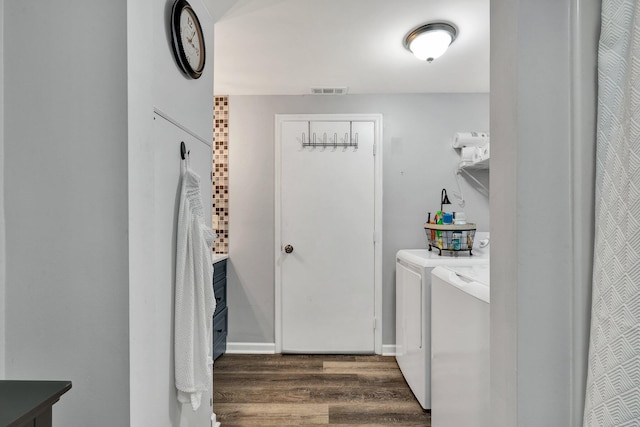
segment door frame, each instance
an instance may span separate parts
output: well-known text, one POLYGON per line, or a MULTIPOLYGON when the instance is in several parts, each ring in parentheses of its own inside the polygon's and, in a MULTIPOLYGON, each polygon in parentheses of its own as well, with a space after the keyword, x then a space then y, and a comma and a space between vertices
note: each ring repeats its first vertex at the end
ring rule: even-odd
POLYGON ((383 190, 382 167, 383 140, 382 135, 382 114, 275 114, 275 154, 274 158, 275 166, 275 243, 274 247, 275 283, 275 353, 282 353, 282 259, 281 222, 282 218, 281 205, 281 126, 284 121, 370 121, 374 123, 374 228, 372 238, 374 242, 374 316, 375 320, 374 341, 374 350, 376 354, 382 354, 382 202, 383 190))

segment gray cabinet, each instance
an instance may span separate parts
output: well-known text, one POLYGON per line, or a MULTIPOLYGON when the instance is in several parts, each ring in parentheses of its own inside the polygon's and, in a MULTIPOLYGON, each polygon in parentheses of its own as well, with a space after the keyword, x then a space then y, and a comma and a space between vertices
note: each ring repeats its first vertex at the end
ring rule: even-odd
POLYGON ((213 286, 216 302, 216 307, 213 318, 213 358, 214 360, 226 352, 226 342, 228 326, 228 309, 226 301, 226 275, 227 259, 216 262, 214 265, 213 286))
POLYGON ((31 426, 52 427, 52 405, 56 403, 64 393, 71 389, 71 381, 33 381, 1 380, 0 385, 0 425, 11 427, 27 427, 31 426))

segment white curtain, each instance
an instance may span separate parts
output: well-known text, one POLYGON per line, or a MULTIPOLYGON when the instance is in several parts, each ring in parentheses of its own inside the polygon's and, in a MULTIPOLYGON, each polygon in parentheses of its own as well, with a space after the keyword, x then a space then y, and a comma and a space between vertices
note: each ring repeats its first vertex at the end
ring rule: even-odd
POLYGON ((602 22, 598 62, 598 108, 596 170, 596 227, 593 284, 592 315, 584 421, 584 426, 640 426, 640 21, 638 0, 602 0, 602 22))

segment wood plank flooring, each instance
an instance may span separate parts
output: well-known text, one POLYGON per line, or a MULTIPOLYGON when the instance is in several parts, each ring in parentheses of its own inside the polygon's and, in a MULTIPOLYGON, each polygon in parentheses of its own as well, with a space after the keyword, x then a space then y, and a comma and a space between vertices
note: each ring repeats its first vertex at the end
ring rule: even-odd
POLYGON ((356 426, 379 427, 397 426, 430 427, 430 414, 422 409, 403 378, 394 357, 378 356, 326 355, 241 355, 225 354, 214 362, 214 410, 223 427, 243 426, 356 426))

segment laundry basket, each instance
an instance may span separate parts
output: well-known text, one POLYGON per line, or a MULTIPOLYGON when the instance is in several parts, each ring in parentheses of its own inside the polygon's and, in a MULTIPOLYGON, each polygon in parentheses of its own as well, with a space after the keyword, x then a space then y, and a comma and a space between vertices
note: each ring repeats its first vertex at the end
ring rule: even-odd
POLYGON ((430 252, 434 248, 439 250, 440 257, 443 250, 455 252, 468 251, 472 256, 472 248, 476 230, 476 224, 439 224, 425 223, 424 227, 427 238, 430 252))

